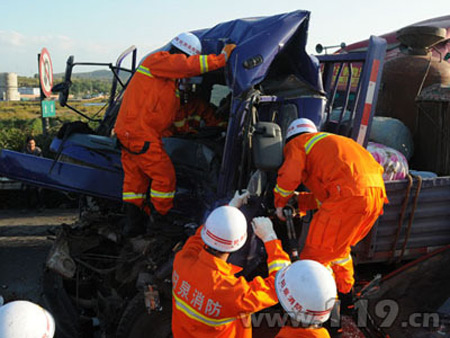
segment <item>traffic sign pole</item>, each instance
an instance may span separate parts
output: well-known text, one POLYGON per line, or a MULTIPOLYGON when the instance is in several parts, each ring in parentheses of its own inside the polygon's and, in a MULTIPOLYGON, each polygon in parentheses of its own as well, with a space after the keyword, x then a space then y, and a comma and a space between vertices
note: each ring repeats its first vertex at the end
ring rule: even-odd
POLYGON ((45 98, 50 98, 52 93, 53 81, 53 69, 51 60, 50 55, 47 49, 43 48, 40 54, 38 54, 38 67, 39 71, 40 91, 40 96, 41 110, 43 133, 45 135, 47 135, 49 130, 49 123, 48 116, 54 116, 55 111, 54 106, 54 101, 49 101, 45 98))
MULTIPOLYGON (((43 134, 45 137, 48 133, 49 129, 49 118, 47 117, 42 117, 44 116, 43 111, 43 107, 42 102, 45 98, 45 96, 42 89, 41 78, 39 75, 39 80, 40 84, 39 89, 40 87, 40 100, 42 127, 43 134)), ((40 73, 40 59, 41 55, 39 52, 38 57, 38 70, 40 73)))

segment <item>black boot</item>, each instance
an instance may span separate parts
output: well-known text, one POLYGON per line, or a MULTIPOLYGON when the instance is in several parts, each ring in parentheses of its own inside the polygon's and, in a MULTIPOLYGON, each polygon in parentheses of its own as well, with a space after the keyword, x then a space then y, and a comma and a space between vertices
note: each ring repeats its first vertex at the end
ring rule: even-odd
POLYGON ((345 294, 338 292, 338 297, 340 301, 340 313, 341 315, 345 315, 352 316, 354 312, 354 303, 353 298, 354 300, 354 295, 353 288, 351 291, 345 294))
POLYGON ((338 292, 338 298, 332 311, 329 319, 324 326, 328 329, 331 337, 334 338, 341 337, 343 330, 343 316, 352 317, 354 310, 353 298, 354 294, 352 289, 349 293, 345 294, 338 292))
POLYGON ((146 233, 146 225, 148 216, 146 214, 142 209, 135 205, 130 203, 125 203, 126 221, 122 231, 122 235, 127 238, 134 237, 146 233))
POLYGON ((340 300, 337 300, 331 312, 330 318, 323 325, 328 331, 330 335, 332 338, 336 338, 341 337, 342 333, 342 327, 340 309, 340 300))
POLYGON ((150 214, 148 218, 148 225, 147 227, 150 233, 161 230, 161 228, 165 227, 173 222, 169 214, 169 213, 164 215, 160 214, 155 208, 152 203, 148 203, 149 208, 150 210, 150 214))

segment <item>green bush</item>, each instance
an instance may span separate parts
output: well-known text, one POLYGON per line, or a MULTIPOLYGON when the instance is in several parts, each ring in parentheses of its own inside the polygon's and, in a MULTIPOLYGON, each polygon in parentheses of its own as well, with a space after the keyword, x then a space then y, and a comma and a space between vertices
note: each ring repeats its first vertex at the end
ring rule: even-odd
POLYGON ((0 148, 7 149, 15 150, 16 151, 20 151, 23 149, 25 141, 25 134, 23 130, 18 128, 7 128, 9 129, 2 128, 0 131, 0 148))
MULTIPOLYGON (((42 134, 42 121, 39 101, 26 101, 14 102, 0 101, 0 149, 8 149, 16 151, 22 151, 25 146, 26 137, 32 135, 36 140, 37 145, 41 148, 45 157, 52 157, 55 155, 49 151, 49 145, 63 124, 67 122, 71 122, 79 120, 86 121, 86 120, 70 110, 57 105, 56 110, 56 117, 48 119, 49 125, 49 129, 46 136, 42 134)), ((72 104, 78 110, 91 117, 100 118, 104 112, 103 109, 97 117, 97 114, 101 108, 97 106, 85 106, 83 102, 74 101, 72 104)), ((89 122, 89 126, 94 130, 99 124, 95 122, 89 122)))
POLYGON ((17 151, 22 151, 25 146, 27 136, 35 137, 37 145, 45 151, 49 143, 48 144, 47 138, 52 137, 56 134, 58 127, 56 131, 52 129, 48 136, 42 135, 42 124, 40 119, 35 119, 31 120, 0 120, 0 149, 7 149, 17 151))

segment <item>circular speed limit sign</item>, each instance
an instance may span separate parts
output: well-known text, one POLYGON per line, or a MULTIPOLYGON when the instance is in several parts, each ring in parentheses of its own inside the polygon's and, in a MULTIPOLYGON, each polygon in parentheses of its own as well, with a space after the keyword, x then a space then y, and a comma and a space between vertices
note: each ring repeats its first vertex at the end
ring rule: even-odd
POLYGON ((40 55, 39 62, 39 75, 42 91, 46 97, 50 97, 53 84, 53 71, 51 59, 48 50, 45 48, 43 48, 40 55))

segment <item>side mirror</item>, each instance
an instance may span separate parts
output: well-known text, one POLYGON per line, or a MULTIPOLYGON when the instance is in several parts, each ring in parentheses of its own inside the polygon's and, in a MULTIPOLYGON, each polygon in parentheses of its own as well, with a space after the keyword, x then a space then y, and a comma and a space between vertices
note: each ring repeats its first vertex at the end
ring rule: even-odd
POLYGON ((253 158, 256 168, 265 171, 276 171, 282 165, 283 159, 283 146, 281 128, 276 123, 270 122, 258 122, 254 125, 253 138, 253 143, 252 147, 253 153, 253 158))
POLYGON ((68 87, 67 83, 63 82, 57 84, 52 87, 52 92, 54 93, 58 93, 62 91, 67 89, 68 87))
POLYGON ((71 79, 72 71, 74 64, 74 56, 69 56, 69 57, 66 63, 66 67, 64 79, 64 82, 56 85, 52 88, 52 91, 56 93, 57 91, 59 94, 59 103, 63 108, 66 104, 68 99, 70 86, 71 86, 71 79))

